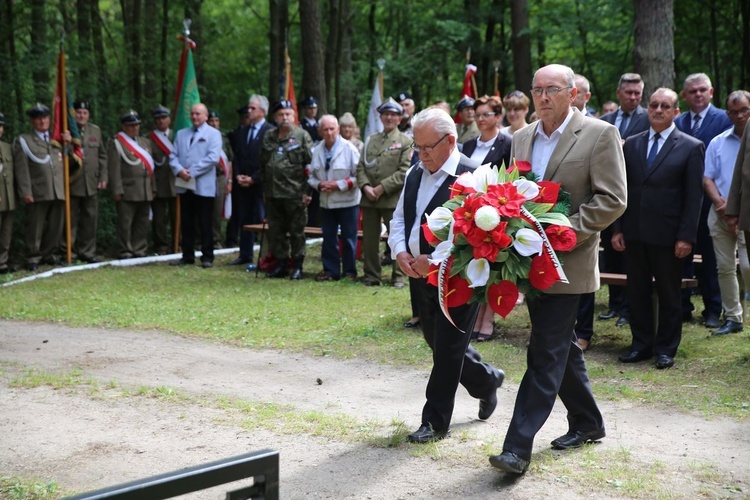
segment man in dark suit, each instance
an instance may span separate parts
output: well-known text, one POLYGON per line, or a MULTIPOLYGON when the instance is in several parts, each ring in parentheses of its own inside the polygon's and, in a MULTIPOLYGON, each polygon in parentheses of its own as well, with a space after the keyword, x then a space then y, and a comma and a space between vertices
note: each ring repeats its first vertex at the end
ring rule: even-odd
POLYGON ((265 120, 269 106, 268 98, 261 95, 252 95, 248 107, 250 115, 250 122, 238 134, 234 160, 234 172, 236 179, 233 193, 236 200, 237 219, 240 231, 239 244, 239 257, 228 264, 231 265, 241 265, 246 264, 247 271, 254 271, 257 265, 253 263, 253 249, 255 238, 255 233, 241 230, 243 225, 260 223, 265 216, 263 201, 263 193, 260 175, 260 150, 266 131, 274 127, 265 120))
POLYGON ((421 226, 426 220, 425 216, 448 200, 450 187, 458 176, 474 169, 463 163, 456 145, 457 133, 455 124, 449 114, 438 108, 428 108, 413 118, 414 148, 420 155, 420 163, 410 169, 391 221, 388 243, 402 271, 416 282, 416 292, 423 334, 433 353, 433 366, 426 390, 427 400, 422 413, 422 425, 407 437, 410 442, 425 443, 445 438, 450 435, 450 426, 456 391, 460 382, 472 396, 480 400, 478 418, 485 420, 491 416, 497 405, 496 391, 503 382, 504 373, 481 360, 480 354, 469 344, 478 304, 467 304, 449 309, 456 326, 443 313, 438 302, 438 288, 426 283, 430 265, 428 259, 433 250, 426 240, 421 226))
POLYGON ((234 160, 234 175, 236 180, 233 193, 237 201, 233 208, 237 210, 237 221, 240 231, 240 255, 229 263, 230 267, 245 264, 248 271, 254 271, 257 265, 253 263, 253 247, 255 243, 255 233, 242 230, 242 226, 249 224, 257 224, 263 221, 265 210, 263 206, 263 187, 260 180, 260 148, 267 131, 274 127, 265 120, 268 112, 268 99, 261 95, 251 95, 248 107, 250 114, 250 121, 247 126, 242 127, 237 135, 234 160))
POLYGON ((605 122, 585 118, 572 104, 577 94, 572 68, 554 64, 539 69, 534 75, 532 93, 539 120, 517 131, 513 137, 511 157, 531 163, 533 172, 545 180, 560 183, 563 189, 570 193, 570 223, 577 236, 576 248, 561 256, 569 283, 556 283, 550 288, 527 300, 531 324, 531 338, 528 346, 527 367, 518 392, 513 413, 501 454, 489 457, 492 465, 508 473, 521 474, 527 470, 531 459, 534 437, 548 419, 558 395, 568 411, 569 431, 551 442, 555 449, 576 448, 587 442, 599 440, 605 436, 604 422, 593 396, 582 351, 575 343, 574 328, 581 294, 593 292, 599 287, 598 265, 599 232, 621 215, 626 205, 625 168, 617 130, 605 122))
MULTIPOLYGON (((620 105, 617 111, 603 115, 601 119, 616 126, 620 132, 622 143, 631 136, 649 129, 648 115, 645 108, 640 105, 644 84, 640 75, 636 73, 626 73, 621 75, 616 93, 620 105)), ((608 285, 609 297, 608 310, 598 316, 598 320, 607 320, 619 316, 616 322, 616 326, 623 326, 628 324, 629 320, 628 304, 624 286, 608 285)), ((614 250, 611 245, 612 230, 610 226, 603 231, 601 236, 603 251, 603 271, 609 273, 626 274, 626 268, 623 254, 614 250)))
POLYGON ((690 254, 695 241, 702 196, 704 146, 701 142, 677 130, 673 122, 679 112, 677 95, 672 89, 660 88, 652 94, 649 104, 650 130, 629 138, 625 143, 624 150, 627 171, 628 207, 624 215, 615 225, 612 244, 616 251, 624 251, 628 270, 627 293, 630 305, 632 342, 628 353, 619 357, 619 362, 630 363, 650 359, 655 352, 657 356, 656 367, 662 369, 673 366, 682 331, 680 300, 682 260, 690 254), (656 311, 653 310, 652 289, 656 290, 658 298, 658 326, 654 322, 656 311))
MULTIPOLYGON (((679 115, 674 121, 677 129, 703 142, 706 148, 714 137, 731 127, 732 124, 724 110, 715 107, 710 103, 714 92, 709 77, 703 73, 696 73, 688 76, 685 80, 681 95, 685 99, 689 110, 679 115)), ((696 274, 694 270, 692 255, 685 260, 683 276, 691 278, 694 274, 698 278, 704 306, 703 315, 706 327, 714 329, 719 327, 722 308, 715 253, 709 232, 707 220, 711 205, 711 200, 705 196, 702 206, 699 220, 696 246, 694 250, 702 256, 702 264, 696 274)), ((690 300, 690 290, 682 290, 682 312, 684 322, 692 319, 693 306, 690 300)))
MULTIPOLYGON (((245 136, 240 137, 245 129, 250 123, 250 114, 247 103, 236 110, 239 118, 239 125, 227 134, 228 139, 234 156, 236 157, 238 148, 243 145, 243 140, 245 136)), ((232 196, 232 215, 227 223, 225 243, 225 248, 232 248, 238 246, 238 235, 241 230, 237 221, 236 213, 239 210, 237 206, 237 196, 232 196)), ((236 172, 233 172, 233 184, 237 185, 236 172)))

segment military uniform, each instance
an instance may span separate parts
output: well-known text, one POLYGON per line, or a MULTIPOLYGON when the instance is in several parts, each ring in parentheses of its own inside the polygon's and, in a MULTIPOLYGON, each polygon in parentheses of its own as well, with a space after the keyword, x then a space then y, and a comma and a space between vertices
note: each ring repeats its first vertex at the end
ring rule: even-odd
POLYGON ((166 132, 155 130, 149 133, 148 137, 151 144, 152 155, 154 162, 154 180, 156 188, 156 193, 151 203, 152 219, 152 232, 154 249, 157 254, 162 255, 169 253, 173 250, 172 236, 168 228, 174 231, 175 223, 175 202, 176 198, 175 183, 175 177, 169 165, 169 157, 172 145, 169 139, 170 132, 168 128, 166 132))
MULTIPOLYGON (((380 245, 381 219, 388 228, 405 180, 405 176, 410 164, 412 139, 396 128, 389 133, 384 132, 371 135, 366 142, 364 152, 360 159, 357 172, 357 182, 360 190, 369 184, 372 188, 383 185, 384 193, 375 203, 366 197, 362 195, 361 204, 363 236, 362 247, 364 255, 364 284, 380 284, 381 278, 380 245)), ((392 283, 403 283, 404 276, 397 263, 393 262, 392 283)))
POLYGON ((59 147, 51 144, 34 131, 18 136, 15 141, 13 154, 17 189, 20 198, 33 197, 33 203, 26 205, 25 233, 26 253, 26 265, 33 271, 40 262, 53 265, 60 264, 54 253, 58 250, 63 232, 64 218, 64 202, 65 196, 62 151, 59 147))
POLYGON ((227 193, 227 186, 231 181, 231 163, 233 160, 233 151, 227 135, 222 133, 222 148, 226 158, 225 160, 227 171, 230 175, 228 180, 221 165, 217 163, 216 172, 216 177, 217 187, 213 210, 213 226, 214 244, 215 248, 221 248, 221 242, 224 241, 221 236, 221 222, 223 218, 225 200, 227 193))
POLYGON ((458 135, 457 142, 461 144, 473 138, 481 136, 481 134, 476 123, 477 122, 473 122, 467 126, 467 125, 463 123, 457 125, 457 129, 458 135))
MULTIPOLYGON (((79 127, 84 155, 82 166, 76 173, 71 175, 70 185, 71 205, 71 242, 74 253, 80 260, 89 261, 95 260, 98 213, 98 184, 108 182, 107 161, 107 153, 100 128, 91 123, 79 127)), ((61 246, 65 251, 65 241, 61 246)))
POLYGON ((12 238, 13 224, 17 202, 15 194, 14 177, 14 167, 12 150, 10 145, 4 142, 0 142, 0 273, 5 273, 9 271, 8 263, 9 257, 9 250, 12 238))
POLYGON ((302 197, 309 192, 307 180, 306 166, 311 162, 313 142, 309 134, 299 127, 293 127, 283 139, 279 138, 279 129, 268 130, 264 135, 260 161, 260 170, 264 191, 269 232, 269 244, 271 253, 278 263, 285 267, 286 262, 291 254, 294 263, 300 267, 305 255, 305 238, 304 231, 307 219, 307 210, 303 203, 302 197))
MULTIPOLYGON (((147 239, 149 231, 149 211, 156 187, 153 173, 126 147, 118 142, 118 138, 114 138, 109 141, 107 152, 110 188, 114 196, 123 196, 117 203, 118 220, 117 225, 118 259, 146 256, 148 246, 147 239)), ((152 153, 152 141, 142 137, 136 137, 135 140, 140 147, 150 154, 152 153)))

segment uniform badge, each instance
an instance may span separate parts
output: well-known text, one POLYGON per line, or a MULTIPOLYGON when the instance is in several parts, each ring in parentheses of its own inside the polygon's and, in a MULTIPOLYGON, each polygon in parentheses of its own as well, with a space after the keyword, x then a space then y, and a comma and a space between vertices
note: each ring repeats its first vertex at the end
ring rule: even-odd
POLYGON ((283 154, 284 150, 285 149, 281 146, 279 146, 277 150, 278 155, 279 154, 283 154))
POLYGON ((402 149, 402 144, 399 142, 395 143, 394 143, 389 146, 388 150, 402 149))

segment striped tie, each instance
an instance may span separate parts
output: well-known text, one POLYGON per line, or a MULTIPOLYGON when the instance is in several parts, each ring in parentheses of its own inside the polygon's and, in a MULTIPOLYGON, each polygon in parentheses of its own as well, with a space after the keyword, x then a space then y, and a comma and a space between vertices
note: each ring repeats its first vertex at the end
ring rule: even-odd
POLYGON ((701 118, 700 114, 695 114, 693 117, 693 124, 691 130, 691 135, 696 136, 697 132, 698 132, 701 118))

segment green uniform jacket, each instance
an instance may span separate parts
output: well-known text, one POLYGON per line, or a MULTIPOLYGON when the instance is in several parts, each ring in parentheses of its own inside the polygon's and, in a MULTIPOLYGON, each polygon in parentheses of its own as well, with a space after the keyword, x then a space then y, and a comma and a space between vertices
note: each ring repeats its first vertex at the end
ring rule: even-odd
POLYGON ((71 176, 71 181, 70 192, 72 196, 89 196, 96 195, 98 191, 98 182, 108 182, 107 161, 107 153, 105 145, 103 141, 100 127, 89 122, 87 125, 80 127, 81 138, 84 154, 83 164, 80 170, 76 174, 71 176))
POLYGON ((461 124, 457 125, 458 135, 457 142, 462 144, 468 140, 480 136, 481 134, 475 121, 469 125, 461 124))
POLYGON ((61 200, 65 200, 62 150, 44 141, 34 132, 23 134, 15 139, 13 152, 17 192, 20 197, 33 196, 35 202, 61 200), (29 151, 34 158, 30 158, 24 151, 21 145, 22 138, 27 145, 29 151))
POLYGON ((374 187, 382 184, 385 193, 376 202, 372 202, 363 194, 360 205, 364 207, 385 208, 395 208, 405 181, 405 175, 410 165, 412 139, 396 128, 389 133, 382 132, 369 137, 357 168, 357 182, 360 189, 367 185, 374 187))
MULTIPOLYGON (((123 195, 123 201, 139 202, 146 201, 152 201, 156 186, 153 175, 149 175, 147 170, 143 165, 126 147, 122 147, 123 152, 131 163, 137 161, 138 165, 132 165, 126 162, 120 155, 115 144, 116 138, 109 141, 107 153, 108 157, 109 186, 114 196, 123 195)), ((152 154, 152 141, 142 137, 136 137, 138 145, 152 154)))
MULTIPOLYGON (((176 197, 175 182, 175 176, 169 164, 169 153, 165 154, 159 146, 150 138, 148 140, 151 144, 152 156, 154 160, 154 174, 156 189, 156 198, 172 198, 176 197)), ((168 133, 172 131, 168 130, 168 133)))
POLYGON ((12 151, 11 147, 8 143, 0 142, 0 212, 14 211, 17 207, 17 203, 15 194, 14 177, 14 167, 12 151))
POLYGON ((260 170, 264 191, 264 195, 268 198, 295 199, 301 198, 309 189, 307 182, 307 166, 311 163, 313 142, 309 134, 301 128, 293 127, 284 139, 279 139, 279 129, 268 130, 264 136, 260 158, 260 170))

